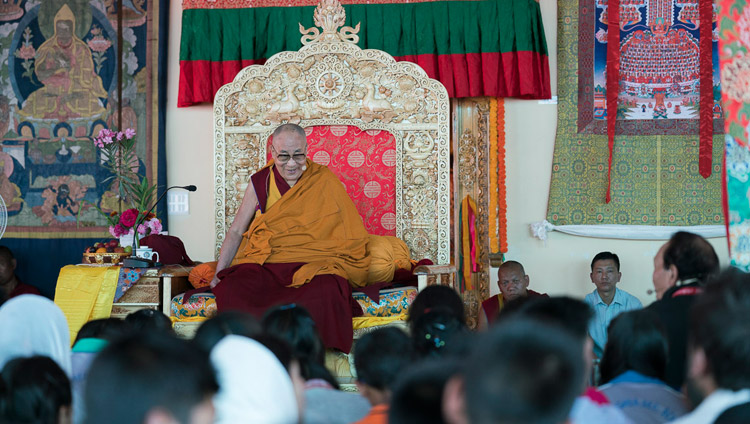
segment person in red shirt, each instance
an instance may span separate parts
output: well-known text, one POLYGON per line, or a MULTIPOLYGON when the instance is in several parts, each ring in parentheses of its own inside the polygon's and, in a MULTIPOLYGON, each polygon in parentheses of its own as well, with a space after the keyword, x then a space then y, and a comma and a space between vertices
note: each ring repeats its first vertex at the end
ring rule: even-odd
POLYGON ((11 250, 5 246, 0 246, 0 292, 4 293, 8 299, 24 294, 31 294, 40 295, 40 291, 35 287, 21 282, 15 274, 17 262, 11 250))

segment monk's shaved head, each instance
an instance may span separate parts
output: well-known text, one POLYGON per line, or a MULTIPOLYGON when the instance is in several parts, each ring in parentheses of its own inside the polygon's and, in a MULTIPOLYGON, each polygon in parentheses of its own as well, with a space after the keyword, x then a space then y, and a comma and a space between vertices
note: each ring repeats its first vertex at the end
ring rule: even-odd
POLYGON ((304 139, 306 142, 306 134, 304 130, 301 126, 294 124, 288 123, 280 126, 273 132, 273 138, 276 139, 283 133, 291 133, 298 137, 304 139))
POLYGON ((503 272, 505 270, 519 270, 522 275, 525 275, 525 271, 522 264, 516 261, 507 261, 502 264, 501 264, 499 268, 499 272, 503 272))

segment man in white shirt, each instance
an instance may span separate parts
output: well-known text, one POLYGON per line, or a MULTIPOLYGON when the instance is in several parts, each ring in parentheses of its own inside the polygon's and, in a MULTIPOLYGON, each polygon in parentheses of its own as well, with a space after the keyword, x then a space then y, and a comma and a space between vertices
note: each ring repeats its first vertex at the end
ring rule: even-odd
POLYGON ((692 412, 672 422, 680 424, 697 424, 712 423, 726 410, 734 406, 750 401, 750 308, 750 276, 736 271, 725 272, 716 283, 708 285, 705 293, 697 298, 691 312, 688 354, 687 391, 694 404, 700 403, 692 412))
POLYGON ((607 329, 611 321, 622 312, 642 308, 641 301, 634 296, 616 287, 621 278, 619 257, 615 254, 607 251, 598 253, 592 260, 590 278, 596 289, 585 297, 585 302, 590 305, 594 312, 594 317, 589 324, 589 333, 594 343, 594 354, 601 359, 607 340, 607 329))

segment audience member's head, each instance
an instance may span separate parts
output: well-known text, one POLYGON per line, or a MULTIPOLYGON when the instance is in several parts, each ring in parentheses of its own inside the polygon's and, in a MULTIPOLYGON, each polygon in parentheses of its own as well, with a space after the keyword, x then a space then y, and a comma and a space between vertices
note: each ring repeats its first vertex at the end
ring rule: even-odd
POLYGON ((417 319, 423 314, 434 308, 438 307, 445 308, 453 313, 460 320, 465 321, 464 308, 463 302, 456 290, 449 286, 437 285, 433 285, 425 288, 418 294, 410 306, 407 321, 412 328, 417 319))
POLYGON ((452 377, 446 385, 444 397, 445 420, 454 424, 516 423, 556 424, 565 422, 572 405, 584 386, 584 369, 579 342, 568 332, 553 324, 523 317, 504 320, 484 334, 477 345, 473 354, 466 360, 463 375, 452 377))
POLYGON ((505 302, 511 301, 520 298, 525 298, 528 294, 529 278, 526 274, 522 264, 516 261, 505 261, 498 269, 498 286, 505 302))
POLYGON ((129 331, 138 333, 143 332, 156 332, 161 333, 174 334, 171 320, 162 311, 151 309, 141 309, 127 315, 124 320, 127 326, 129 331))
POLYGON ((445 422, 443 418, 443 392, 445 385, 450 378, 459 372, 460 366, 460 361, 454 359, 446 360, 442 358, 435 360, 429 360, 417 363, 407 369, 394 386, 389 411, 389 424, 441 424, 445 422))
POLYGON ((4 288, 8 295, 15 287, 17 280, 15 275, 15 271, 17 264, 17 262, 12 252, 8 247, 0 245, 0 288, 4 288))
POLYGON ((668 348, 665 330, 658 316, 652 311, 645 309, 623 312, 610 323, 608 330, 608 339, 600 367, 602 385, 627 371, 635 371, 645 376, 663 380, 665 376, 668 348))
POLYGON ((421 315, 413 324, 411 334, 416 354, 419 358, 434 357, 439 357, 451 343, 465 335, 467 329, 463 321, 459 319, 450 311, 441 307, 437 307, 421 315))
POLYGON ((750 388, 750 322, 750 275, 734 270, 721 274, 715 284, 709 284, 705 293, 698 298, 693 306, 690 318, 687 379, 689 396, 694 400, 710 395, 715 389, 720 388, 734 391, 750 388))
POLYGON ((262 332, 261 326, 257 319, 248 313, 237 311, 224 311, 211 318, 201 324, 192 340, 191 341, 209 353, 218 342, 226 336, 231 335, 243 336, 253 338, 262 332))
POLYGON ((61 309, 50 300, 42 296, 30 295, 22 295, 9 300, 0 307, 0 367, 15 357, 36 355, 47 356, 53 359, 68 376, 71 372, 70 334, 67 321, 61 309))
POLYGON ((581 348, 587 376, 593 364, 594 357, 592 340, 588 334, 588 325, 593 316, 593 310, 583 301, 569 297, 552 297, 548 298, 536 298, 525 302, 512 312, 500 314, 500 321, 517 317, 524 317, 557 326, 564 329, 578 341, 581 348))
MULTIPOLYGON (((100 352, 89 369, 84 395, 86 420, 90 423, 128 424, 137 423, 213 423, 213 413, 212 398, 218 389, 216 378, 207 353, 187 342, 165 332, 160 333, 148 331, 129 335, 112 342, 100 352)), ((241 362, 250 359, 237 356, 236 361, 241 362)))
POLYGON ((658 251, 654 259, 654 271, 652 277, 657 299, 661 299, 665 292, 675 285, 686 284, 693 282, 705 283, 710 277, 719 271, 719 262, 718 257, 710 243, 702 237, 696 234, 681 231, 676 233, 658 251))
POLYGON ((242 336, 230 335, 222 339, 211 352, 211 360, 216 370, 221 388, 214 401, 216 409, 216 424, 257 423, 269 423, 290 424, 299 422, 301 406, 297 400, 293 383, 288 372, 273 353, 257 341, 242 336))
POLYGON ((333 386, 338 387, 337 382, 324 365, 325 348, 319 334, 313 318, 305 308, 293 304, 274 307, 269 310, 262 319, 262 327, 265 332, 279 337, 288 343, 292 349, 295 357, 299 359, 302 377, 306 380, 317 379, 323 379, 333 386))
POLYGON ((112 341, 122 336, 126 333, 127 325, 123 320, 116 318, 105 318, 89 321, 83 325, 77 334, 74 345, 82 339, 100 339, 108 341, 112 341))
POLYGON ((393 387, 397 379, 414 358, 411 341, 405 332, 395 327, 387 327, 366 334, 354 345, 354 363, 357 375, 357 386, 361 394, 369 400, 372 405, 389 404, 393 387))
POLYGON ((71 419, 71 410, 72 398, 70 382, 64 371, 51 358, 44 356, 33 356, 29 357, 16 358, 8 362, 2 370, 0 381, 0 422, 7 423, 27 423, 48 424, 69 423, 71 419))
POLYGON ((616 254, 606 251, 596 254, 591 263, 591 269, 590 278, 600 294, 607 293, 613 293, 616 289, 616 285, 620 280, 622 275, 620 271, 620 263, 619 258, 616 254))

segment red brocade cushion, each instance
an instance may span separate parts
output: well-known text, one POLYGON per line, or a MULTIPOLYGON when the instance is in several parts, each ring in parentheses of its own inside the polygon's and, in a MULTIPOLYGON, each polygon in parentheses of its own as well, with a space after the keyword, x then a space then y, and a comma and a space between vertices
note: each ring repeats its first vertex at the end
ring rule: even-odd
MULTIPOLYGON (((327 166, 342 182, 362 218, 368 233, 376 235, 396 236, 395 178, 396 174, 396 145, 394 136, 385 130, 362 130, 354 126, 316 126, 305 129, 308 142, 308 157, 315 162, 327 166)), ((268 156, 270 160, 270 147, 268 156)))

